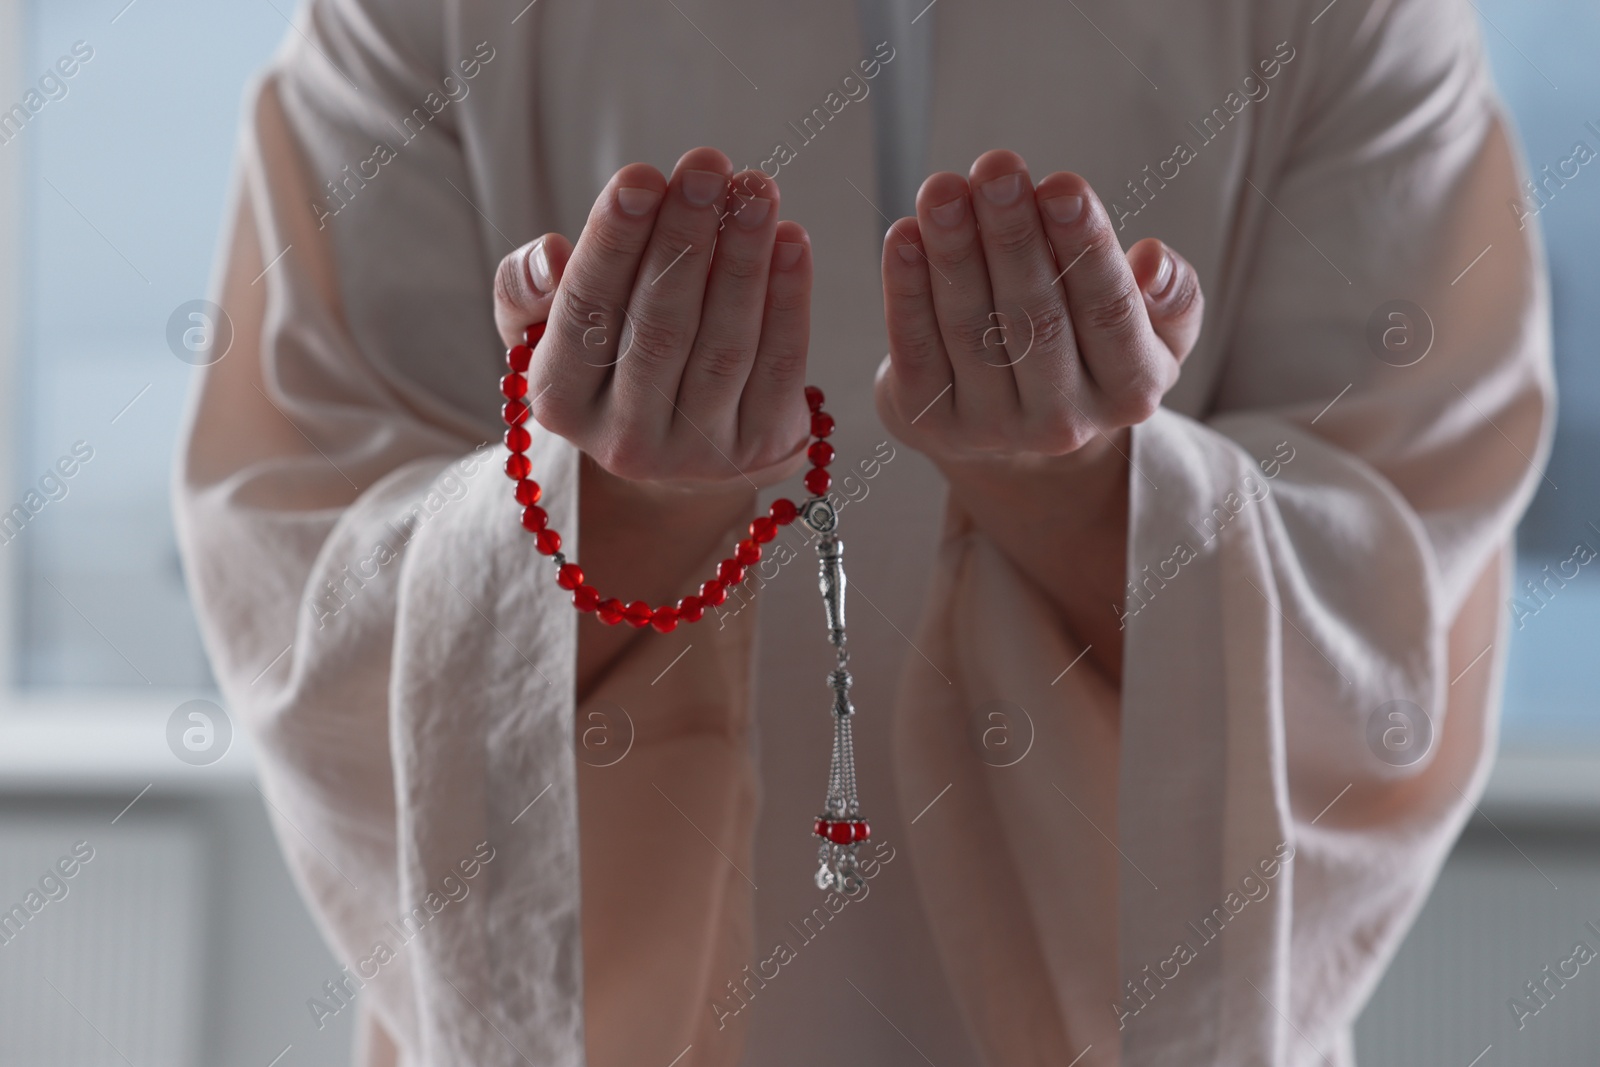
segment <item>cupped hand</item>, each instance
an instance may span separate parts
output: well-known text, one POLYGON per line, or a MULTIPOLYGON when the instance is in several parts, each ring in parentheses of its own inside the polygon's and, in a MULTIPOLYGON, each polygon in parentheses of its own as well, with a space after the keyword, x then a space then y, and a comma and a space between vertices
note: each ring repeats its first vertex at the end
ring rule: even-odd
POLYGON ((994 150, 976 160, 967 179, 948 171, 927 178, 917 196, 917 216, 893 224, 884 243, 882 270, 890 352, 878 374, 877 401, 881 417, 897 437, 943 463, 1104 453, 1118 432, 1149 418, 1173 383, 1200 330, 1204 304, 1196 272, 1181 256, 1153 238, 1140 241, 1124 254, 1105 209, 1081 176, 1055 172, 1035 186, 1020 155, 994 150))
POLYGON ((506 345, 518 344, 528 324, 547 322, 528 371, 528 400, 537 423, 572 442, 607 472, 629 482, 701 489, 749 491, 751 485, 778 481, 802 463, 809 417, 803 393, 813 266, 806 231, 794 222, 780 221, 778 185, 755 170, 732 176, 729 158, 714 149, 700 147, 682 156, 669 180, 647 164, 631 164, 618 171, 598 197, 575 247, 561 234, 548 234, 504 258, 495 279, 495 318, 506 345))

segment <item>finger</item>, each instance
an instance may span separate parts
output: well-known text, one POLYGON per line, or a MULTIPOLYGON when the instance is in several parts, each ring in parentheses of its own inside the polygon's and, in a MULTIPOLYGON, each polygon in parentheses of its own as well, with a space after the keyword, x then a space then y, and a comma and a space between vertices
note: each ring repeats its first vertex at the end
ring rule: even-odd
POLYGON ((628 307, 628 330, 616 368, 610 401, 618 406, 622 424, 644 432, 652 428, 663 435, 674 420, 680 381, 699 327, 707 278, 732 168, 726 156, 712 148, 697 148, 684 155, 676 166, 633 285, 628 307))
POLYGON ((589 420, 579 417, 595 403, 607 379, 623 332, 621 317, 665 187, 665 180, 653 166, 633 163, 619 170, 596 200, 575 248, 557 258, 557 246, 548 242, 509 273, 508 282, 523 284, 540 293, 556 290, 548 305, 548 326, 530 373, 530 394, 544 399, 534 409, 536 418, 553 431, 577 440, 589 420))
POLYGON ((779 208, 778 185, 758 171, 744 171, 733 179, 709 272, 697 334, 677 392, 677 402, 683 414, 713 436, 737 433, 740 416, 740 400, 762 336, 763 313, 779 208))
POLYGON ((1058 279, 1061 273, 1046 235, 1024 160, 1012 151, 990 151, 974 162, 969 178, 986 261, 999 332, 990 337, 1003 339, 1003 350, 991 349, 991 357, 1010 364, 1022 407, 1038 424, 1065 428, 1071 411, 1064 391, 1077 389, 1082 375, 1064 288, 1058 279))
POLYGON ((933 285, 916 218, 903 218, 891 226, 884 240, 882 270, 890 369, 886 384, 893 407, 904 426, 916 421, 931 429, 947 423, 954 415, 953 370, 941 336, 933 298, 933 285))
POLYGON ((1102 204, 1082 177, 1064 172, 1050 175, 1037 187, 1036 196, 1063 278, 1072 328, 1093 388, 1079 391, 1093 399, 1098 429, 1132 424, 1148 418, 1177 376, 1177 363, 1153 332, 1144 299, 1102 204))
POLYGON ((1197 273, 1185 259, 1156 239, 1148 238, 1135 244, 1128 252, 1127 259, 1145 301, 1152 326, 1156 334, 1180 364, 1188 356, 1196 341, 1203 322, 1204 299, 1197 273))
POLYGON ((760 469, 796 454, 809 435, 809 413, 804 396, 813 278, 813 263, 808 234, 797 222, 785 221, 777 224, 769 271, 758 348, 740 404, 738 434, 742 452, 749 457, 749 467, 760 469))
POLYGON ((959 174, 936 173, 925 181, 917 197, 917 219, 929 265, 934 307, 944 345, 952 367, 954 384, 953 397, 958 420, 979 435, 966 442, 976 447, 1002 444, 985 436, 1005 427, 1019 407, 1014 377, 985 345, 997 336, 986 260, 977 230, 967 183, 959 174))
POLYGON ((553 233, 544 235, 509 254, 499 264, 494 283, 494 318, 501 340, 508 348, 521 343, 527 326, 547 320, 557 284, 571 252, 571 245, 563 235, 553 233))

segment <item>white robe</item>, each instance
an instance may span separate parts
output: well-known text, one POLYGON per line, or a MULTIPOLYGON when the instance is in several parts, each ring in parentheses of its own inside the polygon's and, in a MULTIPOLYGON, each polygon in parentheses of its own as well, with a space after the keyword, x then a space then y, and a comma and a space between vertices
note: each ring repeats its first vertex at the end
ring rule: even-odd
MULTIPOLYGON (((264 785, 290 866, 331 943, 361 976, 365 1064, 670 1064, 1068 1064, 1166 1065, 1351 1063, 1350 1024, 1424 899, 1493 756, 1512 530, 1541 475, 1553 412, 1545 285, 1536 236, 1507 210, 1521 175, 1467 7, 1444 0, 940 4, 928 169, 964 169, 984 149, 1017 149, 1037 176, 1072 168, 1090 179, 1132 240, 1159 235, 1196 265, 1208 297, 1205 331, 1162 411, 1134 431, 1122 692, 1096 674, 1043 596, 946 498, 932 465, 887 439, 871 407, 871 378, 884 350, 871 107, 830 98, 864 58, 851 4, 314 0, 252 96, 245 119, 235 208, 214 291, 236 330, 231 352, 200 375, 178 472, 177 511, 187 568, 224 695, 259 740, 264 785), (671 163, 695 144, 720 146, 740 166, 777 160, 785 214, 809 227, 817 273, 810 373, 838 418, 851 631, 861 786, 882 859, 868 897, 819 916, 810 824, 826 785, 829 662, 811 557, 804 549, 736 615, 638 639, 583 709, 572 698, 578 618, 517 523, 496 440, 500 350, 490 316, 492 272, 504 253, 547 230, 576 237, 595 194, 625 162, 671 163), (1368 336, 1379 307, 1402 298, 1425 308, 1435 337, 1415 366, 1385 364, 1368 336), (1391 766, 1368 739, 1396 699, 1426 709, 1434 739, 1420 763, 1391 766), (805 143, 795 128, 819 106, 831 116, 805 143)), ((531 456, 570 556, 582 560, 574 450, 539 430, 531 456)))

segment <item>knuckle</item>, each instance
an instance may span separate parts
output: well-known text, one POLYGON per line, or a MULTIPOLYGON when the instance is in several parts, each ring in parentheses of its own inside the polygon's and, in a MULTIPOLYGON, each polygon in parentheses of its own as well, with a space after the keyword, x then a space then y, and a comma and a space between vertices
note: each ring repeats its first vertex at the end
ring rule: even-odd
POLYGON ((989 348, 999 345, 991 331, 997 328, 995 320, 977 315, 961 314, 944 329, 945 338, 950 349, 955 352, 983 357, 989 348))
POLYGON ((624 430, 615 434, 595 451, 594 457, 601 466, 615 476, 631 481, 644 481, 653 480, 661 476, 661 450, 654 443, 644 440, 641 434, 624 430))
POLYGON ((528 291, 523 275, 524 253, 520 250, 504 257, 497 268, 494 280, 494 298, 497 304, 504 308, 513 309, 521 308, 527 301, 528 291))
POLYGON ((1186 317, 1192 314, 1198 314, 1204 307, 1204 296, 1197 276, 1191 268, 1184 268, 1175 284, 1175 290, 1168 299, 1164 314, 1170 318, 1186 317))
POLYGON ((704 338, 697 343, 694 358, 695 367, 708 377, 723 381, 733 381, 742 380, 750 362, 751 352, 747 347, 730 339, 714 338, 704 338))
POLYGON ((1029 309, 1028 314, 1032 330, 1030 339, 1033 347, 1051 353, 1063 347, 1069 347, 1073 340, 1071 315, 1059 300, 1051 300, 1029 309))
POLYGON ((601 259, 606 261, 629 260, 638 254, 638 240, 620 226, 604 217, 591 223, 585 235, 592 244, 592 250, 601 259))
POLYGON ((1016 219, 1009 219, 992 227, 987 234, 987 238, 996 253, 1009 257, 1020 257, 1035 250, 1042 235, 1036 221, 1028 216, 1016 219))
POLYGON ((769 345, 762 350, 755 371, 764 381, 783 383, 794 381, 803 375, 806 361, 806 352, 803 344, 780 342, 769 345))
POLYGON ((807 310, 809 306, 809 298, 807 293, 802 287, 773 286, 768 289, 765 307, 767 313, 788 316, 799 314, 807 310))
POLYGON ((983 269, 984 265, 981 259, 981 250, 978 242, 974 239, 959 241, 951 245, 935 244, 930 243, 925 246, 925 253, 929 259, 942 269, 949 271, 957 271, 967 269, 983 269))
POLYGON ((636 358, 650 366, 656 366, 675 361, 687 350, 689 339, 688 332, 681 324, 663 320, 660 316, 648 314, 630 317, 630 335, 626 345, 629 358, 636 358))
POLYGON ((943 354, 941 344, 936 336, 921 330, 907 332, 892 338, 892 345, 896 357, 911 368, 924 368, 934 364, 943 354))
POLYGON ((748 255, 730 253, 718 257, 716 271, 734 282, 748 282, 762 278, 767 268, 766 260, 748 255))
POLYGON ((587 280, 574 276, 566 280, 561 287, 558 300, 551 316, 554 339, 563 350, 581 352, 612 347, 622 326, 620 313, 591 293, 587 280))
POLYGON ((1163 392, 1162 385, 1150 370, 1140 370, 1128 385, 1111 396, 1109 402, 1114 415, 1125 425, 1142 423, 1154 415, 1159 406, 1163 392))
POLYGON ((1120 340, 1136 336, 1141 311, 1137 291, 1130 277, 1113 283, 1103 291, 1089 297, 1084 302, 1081 322, 1088 330, 1120 340))

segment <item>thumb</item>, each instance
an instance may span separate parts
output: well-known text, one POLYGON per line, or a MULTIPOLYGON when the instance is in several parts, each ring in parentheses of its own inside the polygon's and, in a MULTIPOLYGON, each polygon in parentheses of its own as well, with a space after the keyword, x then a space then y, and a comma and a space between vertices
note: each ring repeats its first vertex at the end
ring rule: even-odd
POLYGON ((1187 261, 1159 240, 1149 237, 1138 242, 1128 250, 1127 257, 1135 279, 1144 297, 1152 328, 1180 363, 1189 354, 1198 336, 1203 320, 1204 300, 1197 273, 1187 261))
POLYGON ((509 347, 520 344, 525 327, 547 319, 556 288, 572 251, 572 244, 563 235, 551 233, 525 245, 505 257, 497 269, 494 285, 494 318, 502 341, 509 347))

